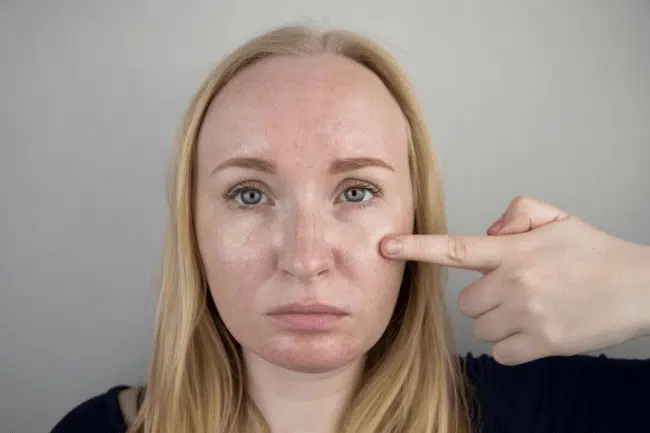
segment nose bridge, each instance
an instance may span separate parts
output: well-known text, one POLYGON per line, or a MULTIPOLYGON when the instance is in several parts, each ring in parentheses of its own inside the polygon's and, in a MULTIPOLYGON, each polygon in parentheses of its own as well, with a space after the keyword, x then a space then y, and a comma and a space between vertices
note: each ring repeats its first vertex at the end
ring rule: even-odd
POLYGON ((327 216, 324 211, 308 204, 304 203, 297 205, 287 213, 283 222, 282 242, 279 260, 279 266, 285 272, 302 279, 312 278, 327 270, 331 265, 331 250, 325 236, 327 232, 325 225, 327 216))

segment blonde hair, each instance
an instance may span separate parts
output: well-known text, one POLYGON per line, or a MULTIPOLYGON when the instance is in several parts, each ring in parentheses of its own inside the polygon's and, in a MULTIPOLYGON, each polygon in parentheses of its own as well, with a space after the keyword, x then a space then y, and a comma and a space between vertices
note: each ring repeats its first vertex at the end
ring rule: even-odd
MULTIPOLYGON (((318 31, 304 26, 291 26, 273 30, 249 41, 226 57, 207 78, 194 97, 186 113, 173 159, 169 198, 170 213, 156 323, 154 350, 144 397, 138 415, 128 432, 159 433, 207 433, 246 432, 255 421, 265 432, 270 430, 246 392, 246 375, 239 346, 219 318, 210 295, 197 244, 194 222, 195 172, 197 137, 208 106, 218 92, 242 69, 267 57, 284 55, 297 56, 331 52, 352 59, 375 73, 384 83, 403 111, 409 131, 409 161, 415 207, 415 234, 441 234, 447 231, 442 184, 426 127, 411 87, 394 58, 380 46, 364 36, 346 31, 318 31)), ((393 318, 384 334, 368 354, 366 367, 356 391, 338 420, 338 431, 348 433, 469 433, 471 421, 466 382, 456 350, 450 318, 445 306, 439 265, 408 263, 393 318)))

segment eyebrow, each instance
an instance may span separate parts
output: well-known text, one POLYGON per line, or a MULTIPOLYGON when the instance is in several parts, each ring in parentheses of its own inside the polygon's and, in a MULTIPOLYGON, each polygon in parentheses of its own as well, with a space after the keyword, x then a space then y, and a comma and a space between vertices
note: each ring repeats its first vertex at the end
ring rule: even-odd
MULTIPOLYGON (((359 157, 355 158, 338 159, 333 162, 329 169, 329 174, 338 174, 356 170, 367 167, 379 167, 387 169, 391 171, 395 171, 393 167, 384 161, 378 158, 366 157, 359 157)), ((229 167, 236 167, 255 170, 266 173, 273 174, 278 170, 276 164, 265 159, 252 157, 235 157, 227 160, 218 165, 211 173, 211 174, 229 167)))

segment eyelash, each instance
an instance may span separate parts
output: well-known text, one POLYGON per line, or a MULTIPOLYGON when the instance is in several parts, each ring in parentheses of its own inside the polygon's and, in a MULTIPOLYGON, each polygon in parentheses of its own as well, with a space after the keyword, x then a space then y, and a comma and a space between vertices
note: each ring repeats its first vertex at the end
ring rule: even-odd
MULTIPOLYGON (((243 191, 254 190, 268 195, 260 185, 252 181, 246 181, 236 185, 224 194, 224 198, 229 201, 234 201, 237 195, 243 191)), ((366 189, 372 194, 374 198, 382 196, 382 190, 377 186, 369 182, 358 180, 348 180, 343 185, 343 193, 349 189, 354 188, 366 189)), ((359 202, 349 202, 350 204, 361 207, 365 207, 371 205, 372 199, 359 202)), ((246 210, 254 209, 257 205, 248 205, 235 202, 238 208, 246 210)))

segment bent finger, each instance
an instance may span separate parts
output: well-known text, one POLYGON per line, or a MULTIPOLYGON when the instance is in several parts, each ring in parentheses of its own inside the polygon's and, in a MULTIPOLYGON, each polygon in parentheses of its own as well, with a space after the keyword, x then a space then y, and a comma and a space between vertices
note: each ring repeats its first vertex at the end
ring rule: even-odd
POLYGON ((568 217, 567 213, 544 202, 528 197, 516 197, 509 205, 502 217, 488 229, 488 234, 493 235, 503 235, 524 233, 555 221, 559 221, 568 217))

